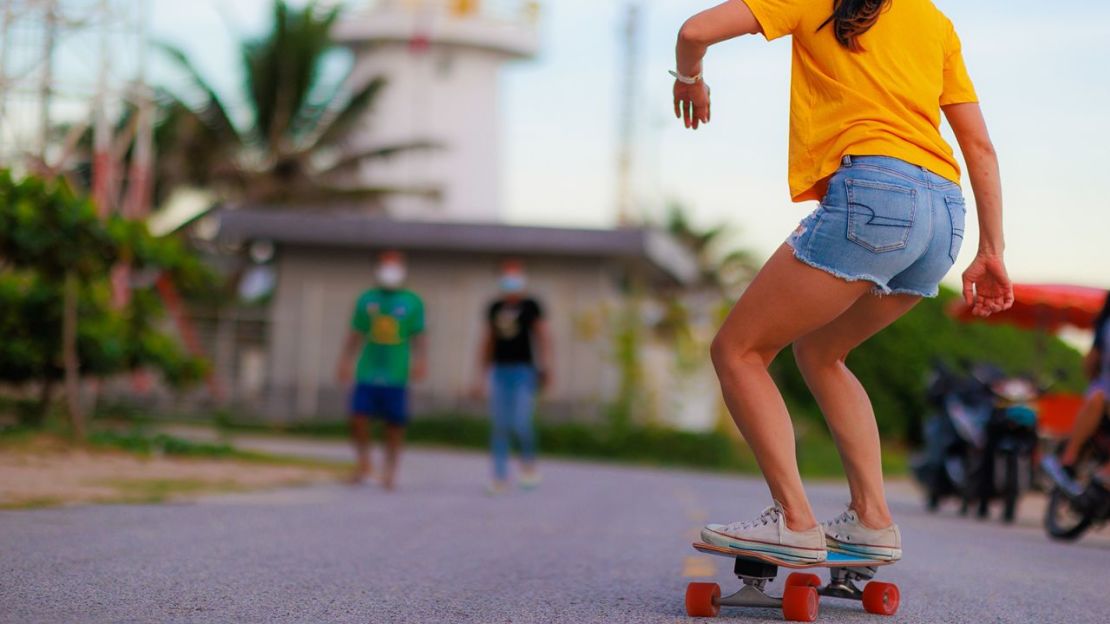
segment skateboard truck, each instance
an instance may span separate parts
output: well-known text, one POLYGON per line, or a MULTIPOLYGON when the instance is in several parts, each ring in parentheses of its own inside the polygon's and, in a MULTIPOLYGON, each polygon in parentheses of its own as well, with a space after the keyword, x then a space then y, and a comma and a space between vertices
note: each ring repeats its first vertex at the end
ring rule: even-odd
POLYGON ((783 599, 768 595, 765 590, 767 585, 775 579, 778 573, 778 566, 763 562, 737 558, 734 567, 734 572, 744 585, 739 591, 718 600, 719 606, 744 607, 758 607, 781 608, 783 599))
POLYGON ((862 600, 863 592, 855 583, 870 581, 876 574, 878 568, 872 567, 865 568, 831 568, 830 573, 830 583, 818 589, 818 593, 823 596, 858 600, 862 600))

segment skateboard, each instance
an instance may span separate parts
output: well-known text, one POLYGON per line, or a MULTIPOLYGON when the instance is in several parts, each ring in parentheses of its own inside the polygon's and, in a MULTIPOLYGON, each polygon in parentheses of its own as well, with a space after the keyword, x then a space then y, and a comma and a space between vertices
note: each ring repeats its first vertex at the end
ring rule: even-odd
POLYGON ((808 622, 816 621, 820 596, 859 600, 868 613, 892 615, 898 610, 900 595, 897 585, 872 580, 878 568, 892 563, 829 550, 826 561, 819 563, 802 563, 781 559, 763 552, 729 548, 698 542, 692 546, 701 553, 735 558, 734 572, 744 584, 740 590, 722 598, 720 588, 716 583, 693 582, 688 585, 685 598, 687 615, 695 617, 716 617, 721 606, 740 607, 761 607, 781 609, 785 620, 808 622), (794 572, 787 577, 781 598, 766 594, 766 586, 776 578, 779 566, 791 569, 830 568, 830 581, 823 586, 817 574, 794 572), (861 588, 856 584, 861 582, 867 583, 861 588))

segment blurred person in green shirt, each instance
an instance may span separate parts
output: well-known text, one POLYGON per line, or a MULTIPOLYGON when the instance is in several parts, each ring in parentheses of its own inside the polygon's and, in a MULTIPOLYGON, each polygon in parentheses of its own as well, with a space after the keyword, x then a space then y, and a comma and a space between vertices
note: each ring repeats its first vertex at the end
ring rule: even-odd
POLYGON ((408 417, 408 382, 422 379, 426 373, 426 341, 424 335, 424 305, 418 295, 404 288, 406 270, 403 256, 394 250, 381 253, 377 273, 377 286, 364 292, 356 301, 350 323, 350 331, 340 357, 337 374, 340 385, 346 386, 354 383, 350 400, 350 428, 356 451, 357 463, 351 482, 363 483, 373 474, 370 452, 371 432, 371 419, 382 420, 385 428, 384 442, 385 460, 381 484, 387 490, 393 490, 408 417))

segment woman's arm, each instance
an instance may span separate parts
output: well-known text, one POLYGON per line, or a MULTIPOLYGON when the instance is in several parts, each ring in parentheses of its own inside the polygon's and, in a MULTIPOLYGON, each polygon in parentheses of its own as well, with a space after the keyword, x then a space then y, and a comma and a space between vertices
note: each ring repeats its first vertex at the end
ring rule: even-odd
MULTIPOLYGON (((746 4, 740 0, 729 0, 713 8, 703 11, 688 19, 680 29, 676 50, 676 68, 679 74, 690 77, 699 76, 702 72, 702 61, 709 46, 730 39, 746 34, 756 34, 762 31, 760 25, 746 4)), ((708 123, 710 119, 709 89, 702 80, 692 85, 676 80, 674 90, 675 113, 677 118, 683 118, 686 127, 696 129, 702 123, 708 123)))
POLYGON ((543 389, 550 387, 553 379, 553 364, 554 360, 552 350, 552 342, 549 327, 547 322, 544 318, 536 319, 534 327, 538 352, 536 355, 536 364, 537 368, 540 373, 540 384, 543 389))
POLYGON ((965 300, 975 315, 984 317, 1007 309, 1013 305, 1013 288, 1005 267, 1003 257, 1005 246, 1002 217, 1002 194, 998 159, 978 103, 962 103, 945 106, 943 110, 955 134, 964 157, 976 202, 980 234, 978 251, 975 259, 963 275, 965 300))
POLYGON ((492 363, 494 350, 494 338, 488 322, 485 322, 482 333, 482 337, 479 343, 479 348, 475 371, 475 375, 473 379, 470 392, 472 397, 477 398, 483 398, 486 393, 486 382, 488 373, 492 363))
POLYGON ((341 351, 337 367, 336 379, 338 383, 342 386, 348 385, 353 379, 353 375, 355 359, 363 345, 365 338, 362 334, 352 330, 348 334, 347 338, 341 351))

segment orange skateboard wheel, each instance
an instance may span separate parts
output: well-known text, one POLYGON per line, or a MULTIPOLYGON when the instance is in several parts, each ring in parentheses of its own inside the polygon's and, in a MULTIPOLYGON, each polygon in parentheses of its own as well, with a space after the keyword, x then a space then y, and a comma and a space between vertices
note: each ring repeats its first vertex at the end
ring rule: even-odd
POLYGON ((687 614, 692 617, 716 617, 719 612, 720 587, 715 583, 693 582, 688 585, 685 598, 687 614))
POLYGON ((785 587, 800 586, 817 587, 821 587, 821 580, 818 575, 810 573, 800 573, 796 572, 791 574, 786 578, 785 587))
POLYGON ((786 586, 782 599, 782 607, 785 620, 790 621, 811 622, 816 620, 819 606, 817 590, 813 587, 802 585, 786 586))
POLYGON ((886 615, 892 615, 896 613, 900 602, 900 591, 895 584, 873 581, 865 585, 862 597, 863 606, 868 613, 886 615))

